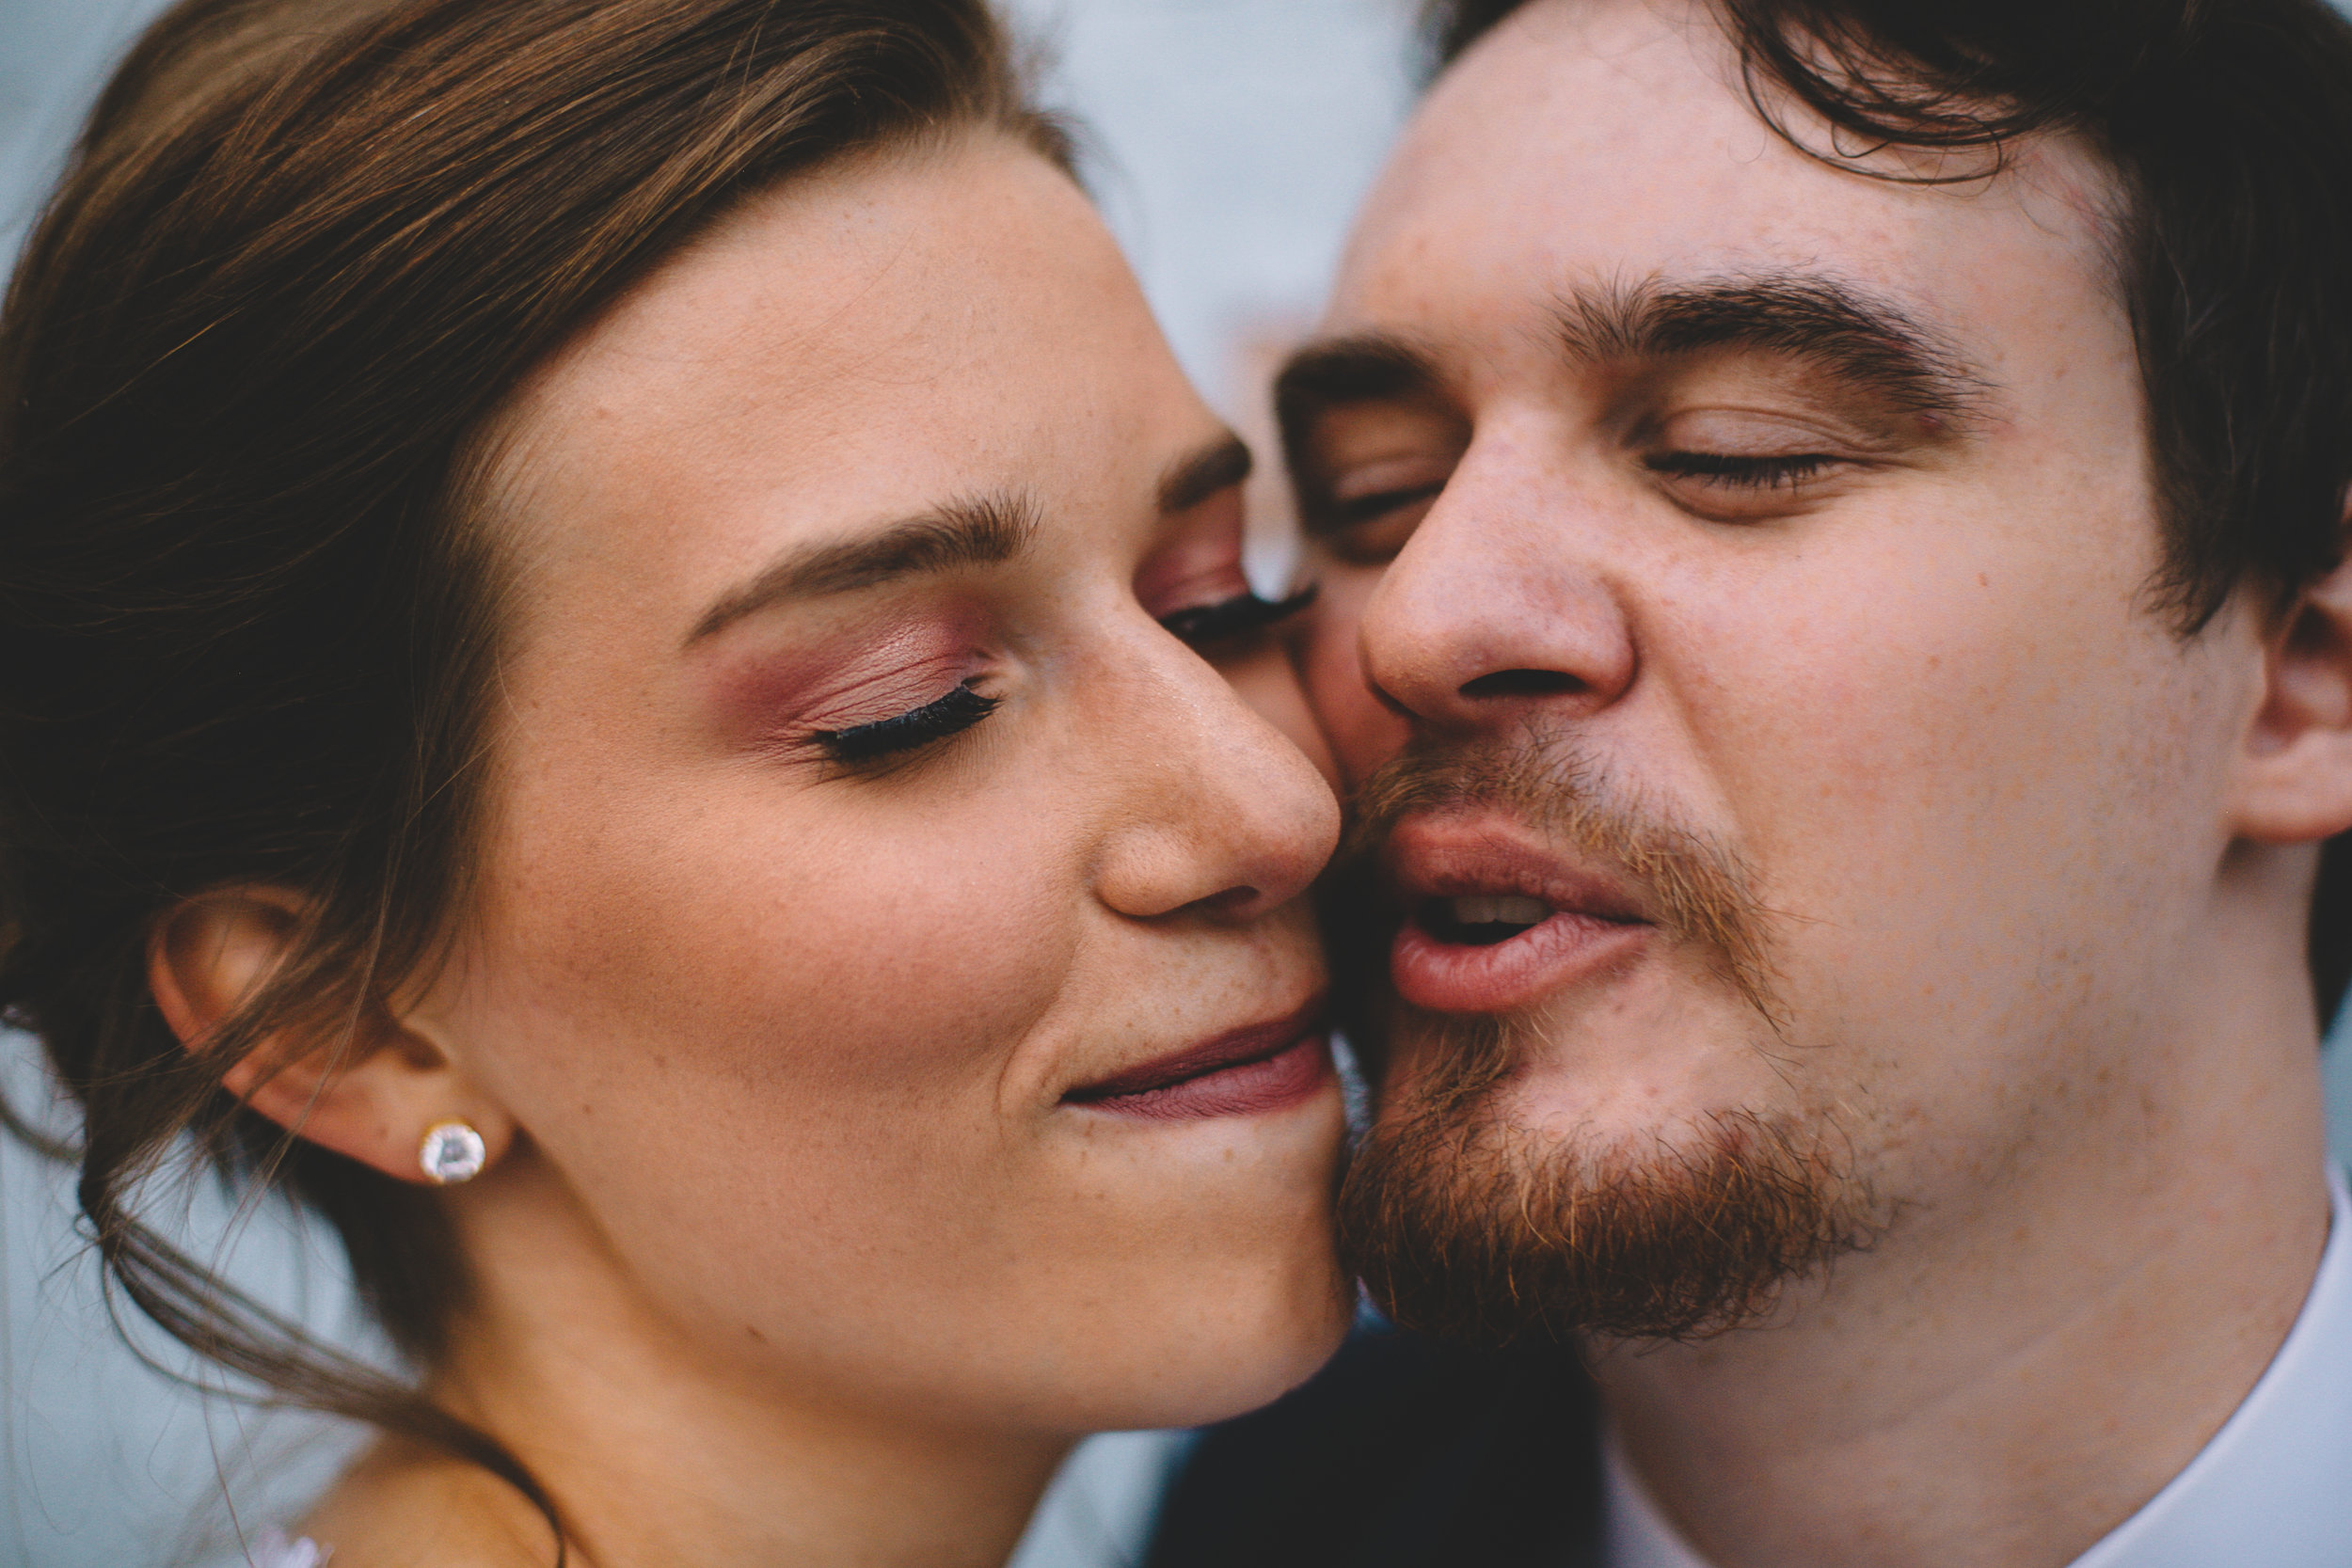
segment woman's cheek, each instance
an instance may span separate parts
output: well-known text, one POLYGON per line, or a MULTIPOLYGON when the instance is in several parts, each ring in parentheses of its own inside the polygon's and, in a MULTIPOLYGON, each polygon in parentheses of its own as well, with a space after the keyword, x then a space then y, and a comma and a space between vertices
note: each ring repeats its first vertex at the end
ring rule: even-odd
POLYGON ((843 791, 810 792, 789 835, 738 881, 724 868, 739 852, 714 842, 708 879, 681 879, 669 895, 723 960, 724 974, 682 979, 675 1001, 689 1006, 696 993, 734 996, 731 1010, 753 1006, 762 1016, 738 1034, 755 1057, 788 1039, 792 1070, 848 1078, 879 1077, 895 1099, 921 1085, 990 1072, 1049 1003, 1071 960, 1069 899, 1054 896, 1055 858, 1038 854, 1037 825, 992 809, 990 796, 946 798, 916 810, 909 801, 843 791))

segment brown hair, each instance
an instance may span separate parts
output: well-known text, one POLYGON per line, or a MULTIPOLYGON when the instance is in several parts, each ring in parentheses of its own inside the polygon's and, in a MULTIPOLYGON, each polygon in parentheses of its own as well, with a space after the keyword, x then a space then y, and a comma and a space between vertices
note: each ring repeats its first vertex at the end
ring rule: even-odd
POLYGON ((135 1190, 188 1142, 233 1180, 278 1184, 340 1231, 360 1296, 407 1358, 430 1366, 467 1288, 452 1234, 433 1195, 283 1133, 220 1087, 224 1066, 275 1039, 343 1050, 360 1012, 431 968, 464 901, 484 790, 485 696, 499 651, 501 564, 467 506, 481 433, 524 375, 656 263, 746 194, 852 153, 976 125, 1000 127, 1067 166, 1061 135, 1025 104, 986 0, 183 0, 148 31, 107 88, 16 273, 0 323, 0 1017, 35 1033, 82 1111, 79 1199, 115 1290, 172 1335, 275 1399, 365 1420, 481 1461, 556 1517, 550 1501, 498 1444, 231 1289, 139 1219, 135 1190), (148 991, 148 947, 161 920, 207 890, 268 883, 307 897, 296 953, 199 1055, 181 1047, 148 991))
MULTIPOLYGON (((1771 128, 1804 151, 1876 178, 1905 178, 1845 154, 1890 149, 1981 155, 1979 169, 1995 170, 2017 139, 2048 132, 2082 137, 2118 176, 2128 203, 2118 234, 2122 291, 2137 340, 2166 553, 2154 597, 2192 634, 2249 580, 2282 606, 2344 558, 2343 516, 2352 483, 2352 22, 2324 0, 1713 0, 1742 62, 1749 97, 1771 128), (1797 134, 1785 113, 1793 104, 1819 116, 1835 133, 1828 150, 1797 134)), ((2310 970, 2322 1023, 2333 1018, 2352 979, 2352 834, 2328 843, 2310 921, 2310 970)), ((1426 16, 1438 59, 1451 61, 1526 0, 1435 0, 1426 16)))

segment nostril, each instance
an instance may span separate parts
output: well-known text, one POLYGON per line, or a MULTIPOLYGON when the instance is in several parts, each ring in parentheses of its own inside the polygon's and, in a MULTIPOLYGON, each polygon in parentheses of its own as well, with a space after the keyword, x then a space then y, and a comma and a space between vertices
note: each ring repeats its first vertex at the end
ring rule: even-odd
POLYGON ((1411 720, 1416 716, 1408 705, 1376 682, 1371 682, 1368 687, 1374 697, 1384 709, 1397 717, 1411 720))
POLYGON ((1230 914, 1245 911, 1260 898, 1259 889, 1247 885, 1235 885, 1196 902, 1195 908, 1213 914, 1230 914))
POLYGON ((1526 697, 1571 694, 1584 689, 1585 683, 1564 672, 1530 669, 1518 669, 1497 672, 1478 677, 1460 687, 1461 695, 1472 698, 1500 697, 1526 697))

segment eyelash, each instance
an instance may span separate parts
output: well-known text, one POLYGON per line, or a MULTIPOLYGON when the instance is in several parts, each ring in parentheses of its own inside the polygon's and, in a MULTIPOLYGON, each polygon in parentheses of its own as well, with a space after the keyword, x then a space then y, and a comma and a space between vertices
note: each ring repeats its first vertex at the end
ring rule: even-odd
POLYGON ((1344 528, 1374 520, 1404 507, 1434 499, 1444 488, 1441 483, 1372 494, 1329 503, 1323 509, 1332 527, 1344 528))
POLYGON ((973 727, 1000 705, 1000 699, 980 694, 966 681, 931 703, 891 718, 839 730, 815 732, 810 740, 829 752, 835 761, 849 764, 865 763, 932 744, 973 727))
POLYGON ((1196 648, 1225 641, 1269 627, 1306 608, 1315 597, 1317 588, 1311 586, 1280 601, 1269 601, 1251 592, 1212 604, 1184 609, 1160 618, 1160 624, 1174 636, 1196 648))
MULTIPOLYGON (((841 764, 861 764, 922 748, 972 728, 994 711, 1002 700, 977 692, 967 681, 930 704, 890 718, 837 730, 813 732, 809 739, 841 764)), ((1161 618, 1161 624, 1181 640, 1197 646, 1227 641, 1271 626, 1305 608, 1316 595, 1311 586, 1281 601, 1267 601, 1252 592, 1207 606, 1190 608, 1161 618)))
POLYGON ((1756 457, 1695 451, 1673 451, 1645 458, 1643 465, 1652 472, 1674 477, 1704 479, 1733 487, 1760 490, 1792 486, 1817 475, 1839 460, 1824 452, 1756 457))

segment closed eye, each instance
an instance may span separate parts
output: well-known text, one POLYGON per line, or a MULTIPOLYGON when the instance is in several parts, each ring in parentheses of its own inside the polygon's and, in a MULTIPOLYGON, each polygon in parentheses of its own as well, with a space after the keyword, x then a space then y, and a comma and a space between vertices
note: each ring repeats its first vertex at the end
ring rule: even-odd
POLYGON ((1644 466, 1648 471, 1671 477, 1696 479, 1729 487, 1760 490, 1791 488, 1804 480, 1818 476, 1844 460, 1831 453, 1812 452, 1754 456, 1716 452, 1676 451, 1645 457, 1644 466))
POLYGON ((1443 482, 1438 482, 1327 502, 1323 510, 1330 527, 1344 528, 1371 522, 1397 510, 1434 499, 1443 490, 1443 482))
POLYGON ((1402 550, 1446 486, 1444 478, 1415 484, 1384 489, 1348 498, 1302 496, 1302 513, 1309 533, 1338 561, 1356 565, 1384 565, 1402 550))
POLYGON ((974 727, 1000 705, 1000 699, 980 694, 968 680, 929 704, 896 716, 838 730, 814 732, 809 740, 842 764, 868 762, 928 746, 974 727))
POLYGON ((1316 590, 1312 585, 1280 601, 1269 601, 1251 592, 1207 605, 1186 608, 1158 618, 1161 625, 1180 640, 1196 648, 1207 647, 1262 631, 1305 609, 1315 597, 1316 590))

